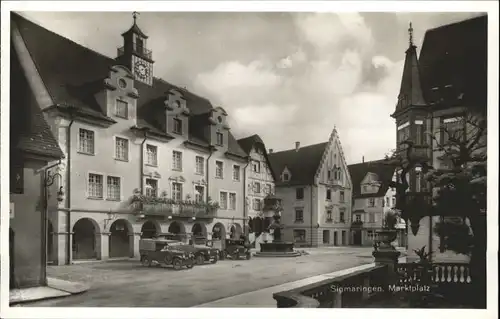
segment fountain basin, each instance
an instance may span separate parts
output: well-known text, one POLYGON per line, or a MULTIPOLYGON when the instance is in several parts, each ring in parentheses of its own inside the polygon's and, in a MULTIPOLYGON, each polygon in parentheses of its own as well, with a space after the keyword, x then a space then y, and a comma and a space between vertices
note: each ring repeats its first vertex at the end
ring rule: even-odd
POLYGON ((301 255, 300 253, 294 250, 294 243, 292 242, 273 241, 269 243, 261 243, 260 246, 261 251, 256 253, 255 252, 255 257, 297 257, 301 255))

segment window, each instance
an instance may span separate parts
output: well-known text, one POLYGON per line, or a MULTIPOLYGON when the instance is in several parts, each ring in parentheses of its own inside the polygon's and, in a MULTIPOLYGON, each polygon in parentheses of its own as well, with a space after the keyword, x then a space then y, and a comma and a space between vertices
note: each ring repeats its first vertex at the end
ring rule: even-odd
POLYGON ((370 223, 374 223, 375 221, 375 214, 371 212, 370 214, 369 212, 369 221, 370 223))
POLYGON ((120 178, 118 177, 108 176, 107 179, 107 199, 112 200, 120 200, 120 178))
POLYGON ((254 193, 259 194, 261 191, 260 187, 260 183, 258 182, 254 182, 254 186, 253 187, 254 193))
POLYGON ((284 173, 283 176, 283 181, 287 182, 287 180, 288 182, 290 178, 288 173, 284 173))
POLYGON ((328 221, 332 221, 332 210, 327 210, 326 215, 326 220, 328 221))
POLYGON ((396 198, 394 195, 392 198, 392 207, 395 207, 396 205, 396 198))
POLYGON ((327 179, 330 180, 331 180, 331 170, 328 170, 327 173, 327 179))
POLYGON ((294 241, 297 242, 305 242, 306 240, 306 231, 302 229, 297 229, 293 230, 294 241))
POLYGON ((88 197, 93 198, 102 199, 103 197, 103 176, 98 174, 91 174, 93 173, 89 174, 88 189, 88 197))
POLYGON ((154 179, 146 179, 146 186, 145 188, 146 192, 146 196, 153 197, 157 197, 158 183, 158 181, 154 179))
POLYGON ((303 217, 304 219, 303 213, 303 209, 295 209, 295 221, 298 222, 303 222, 303 217))
POLYGON ((80 129, 79 132, 79 152, 83 153, 88 154, 94 155, 94 145, 95 141, 94 138, 94 132, 89 130, 84 129, 80 129))
POLYGON ((373 198, 369 198, 369 207, 374 207, 375 205, 375 199, 373 198))
POLYGON ((157 166, 157 146, 147 144, 146 146, 147 160, 146 164, 154 166, 157 166))
POLYGON ((339 201, 343 203, 345 200, 345 196, 344 191, 340 191, 339 195, 340 193, 340 199, 339 201))
POLYGON ((182 171, 182 152, 177 151, 173 151, 173 170, 180 171, 182 171))
POLYGON ((363 187, 363 192, 366 192, 364 193, 368 192, 368 187, 369 186, 365 185, 363 187))
POLYGON ((260 162, 256 161, 254 161, 252 165, 253 167, 253 172, 258 173, 260 173, 260 162))
POLYGON ((223 176, 223 162, 219 161, 216 161, 216 168, 215 172, 216 178, 221 178, 222 180, 223 176))
POLYGON ((196 164, 196 174, 203 175, 204 173, 204 162, 205 164, 204 158, 200 156, 196 156, 195 160, 196 164))
POLYGON ((413 123, 415 123, 415 141, 416 145, 421 145, 425 144, 424 129, 424 121, 422 120, 417 120, 413 123))
POLYGON ((182 134, 182 120, 177 118, 174 118, 173 121, 173 132, 177 134, 182 134))
POLYGON ((326 191, 326 200, 331 200, 331 191, 332 190, 328 189, 326 191))
POLYGON ((463 125, 463 122, 461 117, 454 117, 452 118, 447 118, 443 120, 441 138, 442 142, 440 143, 444 144, 447 143, 450 139, 451 138, 457 140, 463 140, 465 137, 465 133, 463 125))
POLYGON ((126 139, 118 137, 116 137, 115 142, 115 157, 117 160, 128 161, 129 145, 129 141, 126 139))
POLYGON ((339 219, 341 223, 345 223, 345 212, 342 208, 342 210, 340 210, 339 215, 339 219))
POLYGON ((270 184, 266 184, 265 187, 265 192, 266 196, 267 194, 271 194, 271 186, 270 184))
POLYGON ((236 210, 236 194, 234 193, 229 193, 229 209, 234 210, 236 210))
POLYGON ((398 127, 397 130, 397 141, 398 145, 410 138, 410 124, 411 123, 407 122, 398 127))
POLYGON ((217 145, 221 146, 224 145, 223 134, 219 132, 217 132, 216 135, 216 141, 217 145))
POLYGON ((195 201, 198 202, 203 202, 204 200, 204 186, 200 186, 199 185, 195 186, 195 201))
POLYGON ((361 215, 360 214, 356 214, 355 217, 355 222, 359 222, 357 223, 361 222, 361 215))
POLYGON ((183 188, 181 183, 174 182, 173 184, 172 182, 172 199, 176 201, 182 201, 183 197, 183 188))
POLYGON ((253 210, 258 211, 262 210, 261 209, 261 203, 260 199, 254 199, 252 202, 252 206, 253 210))
POLYGON ((233 167, 233 180, 236 181, 240 181, 240 167, 241 166, 235 165, 233 167))
POLYGON ((386 197, 385 200, 385 204, 387 207, 391 207, 390 198, 391 197, 386 197))
POLYGON ((296 191, 296 199, 299 200, 303 200, 304 198, 304 189, 302 188, 297 188, 296 191))
POLYGON ((120 100, 117 100, 116 103, 116 107, 115 114, 118 118, 119 117, 127 119, 128 117, 128 103, 124 101, 120 100))
POLYGON ((220 208, 224 210, 227 210, 228 206, 227 204, 228 198, 228 193, 226 192, 220 192, 220 208))

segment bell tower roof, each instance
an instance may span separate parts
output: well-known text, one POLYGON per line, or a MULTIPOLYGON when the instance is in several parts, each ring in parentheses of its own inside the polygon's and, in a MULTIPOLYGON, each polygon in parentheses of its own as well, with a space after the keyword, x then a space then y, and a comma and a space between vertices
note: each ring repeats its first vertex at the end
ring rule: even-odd
POLYGON ((425 101, 422 89, 420 74, 419 62, 417 56, 416 47, 413 42, 413 30, 411 22, 408 30, 409 32, 409 46, 406 51, 406 55, 404 65, 398 101, 396 107, 395 114, 411 106, 424 106, 428 104, 425 101))
POLYGON ((134 11, 132 14, 133 18, 133 24, 130 29, 123 33, 122 34, 123 38, 124 37, 133 33, 136 34, 145 39, 146 39, 149 37, 138 27, 137 22, 137 18, 139 14, 139 13, 134 11))

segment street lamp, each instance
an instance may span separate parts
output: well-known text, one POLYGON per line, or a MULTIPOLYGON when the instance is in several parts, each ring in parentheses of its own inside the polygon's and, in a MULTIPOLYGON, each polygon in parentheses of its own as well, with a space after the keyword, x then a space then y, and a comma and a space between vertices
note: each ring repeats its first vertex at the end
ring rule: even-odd
MULTIPOLYGON (((44 176, 43 184, 44 200, 44 205, 43 228, 44 235, 42 237, 44 241, 43 245, 45 252, 43 258, 43 264, 46 265, 48 261, 48 239, 49 241, 48 234, 48 223, 49 219, 48 205, 50 195, 49 192, 49 187, 53 185, 57 177, 62 178, 61 174, 57 173, 54 174, 50 171, 46 170, 44 176)), ((63 202, 64 198, 63 186, 60 186, 57 195, 57 202, 63 202)))

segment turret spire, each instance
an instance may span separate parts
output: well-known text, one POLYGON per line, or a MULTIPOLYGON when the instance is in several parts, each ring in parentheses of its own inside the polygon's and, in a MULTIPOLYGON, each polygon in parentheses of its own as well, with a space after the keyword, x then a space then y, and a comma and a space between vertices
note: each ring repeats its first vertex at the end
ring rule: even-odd
POLYGON ((132 14, 134 22, 134 24, 136 24, 137 16, 140 14, 138 12, 134 11, 132 14))
POLYGON ((409 30, 408 28, 409 36, 409 45, 412 46, 414 45, 413 40, 413 31, 412 22, 410 22, 409 25, 409 30))

